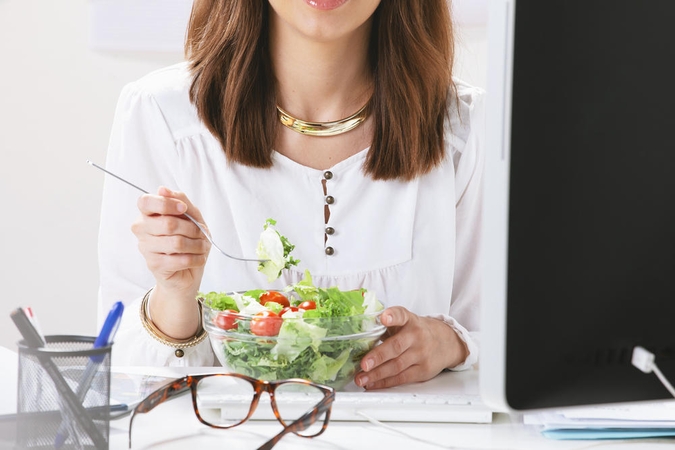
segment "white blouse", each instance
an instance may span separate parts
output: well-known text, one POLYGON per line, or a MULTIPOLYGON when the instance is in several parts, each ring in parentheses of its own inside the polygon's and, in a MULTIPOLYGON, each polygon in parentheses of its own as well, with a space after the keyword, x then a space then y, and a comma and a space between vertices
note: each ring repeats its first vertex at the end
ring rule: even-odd
MULTIPOLYGON (((361 170, 368 148, 324 171, 305 167, 275 152, 271 169, 251 168, 227 161, 219 143, 200 120, 187 95, 191 80, 185 62, 152 73, 124 87, 117 107, 106 163, 108 169, 154 194, 160 185, 182 192, 200 209, 215 242, 225 251, 236 256, 255 258, 255 249, 266 218, 276 219, 278 230, 296 246, 293 255, 302 262, 296 268, 284 271, 280 279, 270 284, 254 263, 231 260, 211 248, 200 291, 232 291, 259 288, 279 288, 300 280, 305 269, 309 269, 317 286, 372 290, 386 306, 402 305, 417 314, 438 317, 455 329, 468 346, 470 355, 455 371, 471 367, 478 360, 479 266, 483 148, 483 91, 458 81, 459 107, 454 107, 445 129, 446 157, 440 167, 412 181, 374 181, 361 170), (328 224, 324 222, 325 197, 321 183, 326 180, 327 195, 333 197, 328 224), (334 228, 334 234, 326 234, 326 226, 334 228)), ((217 364, 208 339, 198 346, 184 349, 184 357, 175 357, 175 349, 159 343, 144 330, 139 319, 140 298, 155 284, 129 227, 140 214, 137 208, 138 191, 107 175, 103 192, 99 245, 100 286, 99 301, 99 324, 115 300, 125 302, 125 314, 113 347, 114 365, 140 365, 201 366, 217 364)))

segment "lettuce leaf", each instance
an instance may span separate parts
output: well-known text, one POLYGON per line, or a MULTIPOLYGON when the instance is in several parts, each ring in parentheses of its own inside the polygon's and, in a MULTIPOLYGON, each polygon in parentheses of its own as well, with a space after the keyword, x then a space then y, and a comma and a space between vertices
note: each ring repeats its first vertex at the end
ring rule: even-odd
POLYGON ((206 294, 199 292, 198 297, 204 298, 206 304, 212 308, 218 310, 225 310, 229 309, 239 311, 238 305, 232 297, 224 293, 210 292, 206 294))
POLYGON ((287 269, 292 266, 296 266, 300 261, 289 255, 295 247, 290 243, 287 238, 279 233, 275 227, 276 221, 272 219, 267 219, 265 223, 257 246, 256 253, 259 258, 267 261, 260 263, 257 270, 267 276, 268 282, 271 282, 279 278, 283 269, 287 269))
POLYGON ((350 350, 345 348, 335 359, 325 355, 315 360, 310 369, 310 379, 314 380, 316 379, 326 381, 334 381, 338 373, 348 361, 350 354, 350 350))
POLYGON ((287 312, 284 316, 284 320, 277 338, 277 344, 272 348, 271 353, 276 360, 282 356, 290 362, 296 359, 306 348, 311 347, 317 351, 321 343, 321 339, 326 336, 327 329, 305 322, 302 318, 302 313, 298 312, 287 312))
POLYGON ((305 270, 302 281, 292 285, 285 289, 286 292, 293 291, 303 300, 312 300, 316 301, 319 297, 319 289, 314 286, 312 278, 309 270, 305 270))

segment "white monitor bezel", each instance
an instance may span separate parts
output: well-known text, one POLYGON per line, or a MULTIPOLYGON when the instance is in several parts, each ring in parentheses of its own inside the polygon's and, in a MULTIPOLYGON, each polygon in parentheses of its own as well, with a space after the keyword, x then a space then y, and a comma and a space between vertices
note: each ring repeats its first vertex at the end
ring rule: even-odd
POLYGON ((511 411, 506 396, 506 310, 509 200, 511 110, 511 97, 513 62, 513 47, 515 23, 515 0, 490 0, 488 12, 488 71, 484 182, 482 256, 483 271, 482 275, 481 344, 479 379, 482 400, 495 411, 511 411))

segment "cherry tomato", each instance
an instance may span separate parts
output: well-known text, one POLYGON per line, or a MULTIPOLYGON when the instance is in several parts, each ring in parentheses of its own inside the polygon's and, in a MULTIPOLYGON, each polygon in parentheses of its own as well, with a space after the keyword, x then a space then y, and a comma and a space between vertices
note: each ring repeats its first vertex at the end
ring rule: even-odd
POLYGON ((258 336, 276 336, 278 334, 283 322, 280 316, 273 312, 268 310, 257 313, 251 320, 250 327, 250 332, 258 336))
POLYGON ((268 302, 275 302, 280 304, 285 307, 290 306, 289 300, 281 293, 277 291, 267 291, 260 296, 259 300, 262 305, 264 305, 268 302))
POLYGON ((311 310, 316 309, 316 303, 313 301, 304 301, 298 305, 298 308, 304 310, 311 310))
POLYGON ((216 326, 222 329, 226 330, 237 329, 238 325, 236 321, 237 319, 237 311, 229 309, 221 312, 215 317, 214 322, 216 326))
POLYGON ((287 306, 282 309, 279 315, 279 316, 283 317, 285 313, 289 312, 296 312, 298 311, 298 307, 292 306, 287 306))

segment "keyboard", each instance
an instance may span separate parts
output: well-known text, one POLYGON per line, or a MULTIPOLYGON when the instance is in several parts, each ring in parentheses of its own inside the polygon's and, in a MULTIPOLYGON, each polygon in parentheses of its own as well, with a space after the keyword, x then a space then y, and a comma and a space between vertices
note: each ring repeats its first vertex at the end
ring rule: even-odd
MULTIPOLYGON (((331 413, 331 421, 367 421, 373 419, 378 421, 415 422, 490 423, 492 419, 492 412, 481 403, 479 395, 426 394, 371 391, 373 392, 337 392, 331 413)), ((311 408, 316 400, 311 400, 300 395, 293 399, 279 402, 279 409, 284 411, 290 417, 299 417, 311 408)), ((217 402, 218 408, 222 408, 222 416, 229 416, 228 411, 237 411, 251 403, 249 398, 219 394, 217 402)), ((276 420, 267 395, 262 395, 257 408, 250 420, 276 420)))
MULTIPOLYGON (((452 423, 491 423, 493 414, 491 410, 481 402, 479 392, 478 371, 471 370, 462 372, 444 372, 426 382, 406 385, 375 391, 364 391, 352 383, 343 390, 336 392, 336 397, 332 407, 331 420, 340 421, 366 421, 373 419, 384 422, 429 422, 452 423)), ((152 368, 142 367, 140 372, 147 376, 153 375, 157 376, 178 377, 186 374, 211 373, 220 373, 223 367, 193 368, 152 368)), ((251 420, 276 420, 269 402, 269 395, 263 394, 251 420)), ((287 406, 296 409, 291 413, 300 415, 314 405, 298 400, 287 406)), ((250 398, 231 399, 237 404, 250 402, 250 398)), ((134 373, 134 368, 117 368, 125 373, 134 373)))

